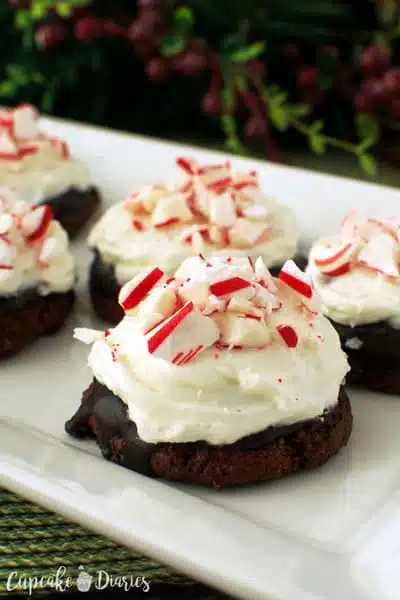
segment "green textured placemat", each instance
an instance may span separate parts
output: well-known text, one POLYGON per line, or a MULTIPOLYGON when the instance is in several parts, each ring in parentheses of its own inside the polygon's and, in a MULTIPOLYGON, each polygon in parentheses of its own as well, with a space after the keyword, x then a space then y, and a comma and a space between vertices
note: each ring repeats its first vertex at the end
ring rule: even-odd
POLYGON ((74 596, 79 582, 78 588, 84 588, 90 576, 94 578, 91 583, 90 591, 84 597, 110 596, 142 597, 156 599, 177 598, 187 598, 191 600, 221 600, 226 597, 187 578, 147 557, 90 532, 78 525, 65 521, 61 516, 57 515, 5 490, 0 490, 0 596, 9 595, 11 587, 13 593, 29 594, 26 588, 32 582, 32 597, 44 595, 49 598, 57 591, 56 597, 74 596), (58 579, 64 589, 54 589, 58 569, 62 569, 58 579), (127 593, 116 585, 124 583, 122 577, 125 577, 126 587, 130 588, 127 593), (150 589, 144 594, 145 584, 143 578, 148 582, 150 589), (131 587, 136 578, 142 578, 137 580, 139 588, 131 587), (108 584, 113 577, 114 587, 108 584), (99 590, 107 583, 103 591, 99 590))

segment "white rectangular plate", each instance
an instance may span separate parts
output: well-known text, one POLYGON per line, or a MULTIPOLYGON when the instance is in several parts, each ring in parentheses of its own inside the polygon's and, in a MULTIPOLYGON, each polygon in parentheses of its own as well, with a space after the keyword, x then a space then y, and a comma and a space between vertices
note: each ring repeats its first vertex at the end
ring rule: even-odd
MULTIPOLYGON (((74 315, 60 335, 39 341, 21 355, 1 365, 0 439, 0 484, 113 539, 144 552, 196 578, 241 598, 272 600, 399 600, 400 592, 400 399, 353 391, 355 430, 347 448, 322 469, 275 483, 219 492, 152 480, 103 461, 93 442, 74 442, 63 433, 64 421, 73 414, 91 377, 86 365, 87 348, 71 339, 73 326, 99 326, 90 311, 86 288, 86 277, 89 254, 85 247, 85 235, 74 245, 80 268, 79 301, 74 315)), ((355 207, 362 215, 399 214, 400 192, 391 189, 260 162, 232 157, 235 169, 258 169, 265 189, 295 210, 305 243, 319 235, 336 230, 344 213, 355 207)), ((70 141, 74 154, 88 162, 108 204, 121 200, 137 185, 173 175, 175 157, 188 154, 206 162, 222 159, 220 154, 49 119, 45 124, 50 133, 70 141)))

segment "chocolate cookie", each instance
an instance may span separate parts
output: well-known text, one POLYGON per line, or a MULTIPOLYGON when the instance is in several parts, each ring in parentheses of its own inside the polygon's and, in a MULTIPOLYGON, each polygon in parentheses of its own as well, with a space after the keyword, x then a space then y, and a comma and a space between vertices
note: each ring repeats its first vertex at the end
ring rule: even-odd
POLYGON ((271 427, 257 434, 248 436, 233 444, 213 446, 204 442, 186 443, 167 443, 151 444, 144 442, 138 437, 135 423, 129 420, 127 406, 107 388, 95 380, 84 393, 80 408, 66 424, 66 432, 77 438, 95 437, 105 459, 147 475, 196 484, 211 486, 218 489, 230 486, 274 480, 299 471, 316 467, 325 463, 347 443, 352 429, 352 415, 350 402, 343 387, 340 391, 337 405, 318 418, 283 427, 271 427))
POLYGON ((58 195, 47 198, 42 204, 49 204, 52 208, 55 219, 59 221, 72 239, 81 229, 95 212, 101 201, 99 191, 93 186, 85 190, 80 190, 76 188, 72 187, 66 191, 58 195))
MULTIPOLYGON (((123 318, 124 314, 118 303, 118 297, 120 286, 115 276, 115 268, 113 264, 105 262, 98 251, 99 250, 95 250, 93 260, 90 268, 89 279, 89 287, 92 304, 96 313, 103 319, 109 323, 116 324, 123 318)), ((301 268, 306 265, 307 259, 301 255, 296 255, 295 260, 296 264, 301 268)), ((276 276, 279 274, 281 267, 276 267, 271 269, 271 273, 276 276)))
POLYGON ((400 394, 400 329, 392 327, 386 320, 377 323, 352 327, 332 322, 340 337, 342 346, 347 354, 351 370, 347 378, 347 384, 362 386, 372 390, 388 394, 400 394))
POLYGON ((62 293, 53 293, 43 297, 33 288, 13 296, 7 297, 0 297, 0 359, 5 359, 17 353, 39 337, 57 332, 64 323, 73 306, 75 296, 73 291, 62 293))

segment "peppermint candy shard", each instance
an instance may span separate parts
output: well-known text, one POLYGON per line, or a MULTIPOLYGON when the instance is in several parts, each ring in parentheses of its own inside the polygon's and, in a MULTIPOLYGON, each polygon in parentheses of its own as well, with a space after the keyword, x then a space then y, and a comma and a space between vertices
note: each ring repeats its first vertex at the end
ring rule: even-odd
POLYGON ((13 218, 10 214, 6 213, 0 215, 0 235, 3 235, 9 231, 13 225, 13 218))
POLYGON ((314 254, 313 260, 315 265, 322 274, 333 277, 334 276, 338 276, 344 274, 350 270, 350 261, 356 249, 356 246, 352 241, 339 247, 334 249, 325 247, 319 249, 319 254, 314 254))
POLYGON ((10 243, 4 238, 0 237, 0 266, 2 270, 9 270, 13 269, 14 259, 15 259, 16 251, 15 247, 10 245, 10 243))
POLYGON ((164 273, 162 270, 157 267, 137 276, 125 284, 120 291, 118 300, 120 305, 126 314, 135 309, 159 281, 163 277, 164 273))
POLYGON ((297 347, 298 343, 298 337, 296 332, 292 326, 288 325, 282 325, 277 325, 276 329, 278 333, 285 343, 288 348, 293 348, 297 347))
POLYGON ((22 225, 21 223, 22 230, 28 242, 34 242, 42 238, 47 231, 53 219, 53 213, 52 208, 48 205, 42 205, 38 206, 34 206, 29 212, 28 211, 22 219, 22 225))
POLYGON ((289 287, 293 289, 294 291, 307 298, 311 298, 313 294, 313 290, 310 279, 307 274, 300 270, 294 262, 293 260, 288 260, 283 266, 279 274, 279 279, 289 287))
POLYGON ((14 135, 17 140, 30 140, 38 137, 40 133, 38 126, 38 113, 35 108, 27 104, 24 104, 17 107, 13 112, 14 126, 14 135))
POLYGON ((197 163, 193 160, 189 158, 182 157, 178 157, 176 161, 177 166, 183 170, 186 174, 193 175, 197 174, 198 168, 197 163))
POLYGON ((203 315, 194 309, 193 302, 188 302, 173 315, 166 320, 145 336, 149 352, 158 358, 164 359, 177 366, 181 366, 191 361, 203 350, 213 345, 219 339, 219 330, 213 320, 203 315))
POLYGON ((7 130, 0 131, 0 159, 9 160, 19 160, 19 152, 17 147, 14 141, 7 130))
POLYGON ((236 292, 251 286, 251 283, 244 279, 240 277, 234 277, 214 283, 209 286, 210 293, 217 297, 235 293, 236 292))
POLYGON ((49 140, 51 144, 59 153, 62 159, 66 160, 69 159, 70 155, 70 151, 67 142, 60 140, 57 138, 49 138, 49 140))
POLYGON ((357 260, 361 265, 374 270, 390 277, 400 277, 399 265, 396 260, 396 254, 398 251, 398 243, 391 234, 385 233, 381 233, 368 241, 367 243, 358 255, 357 260))
POLYGON ((210 219, 213 224, 224 227, 231 227, 234 223, 236 219, 236 211, 234 202, 230 193, 227 192, 219 196, 212 196, 210 199, 210 219))

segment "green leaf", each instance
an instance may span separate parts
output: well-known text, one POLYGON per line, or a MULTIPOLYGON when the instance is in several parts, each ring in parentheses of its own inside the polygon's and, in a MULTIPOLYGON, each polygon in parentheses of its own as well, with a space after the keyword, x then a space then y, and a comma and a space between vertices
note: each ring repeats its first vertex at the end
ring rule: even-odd
POLYGON ((15 25, 17 29, 24 29, 30 25, 31 21, 31 17, 29 11, 24 10, 20 10, 16 12, 15 19, 15 25))
POLYGON ((323 154, 326 150, 326 144, 324 136, 316 134, 314 134, 309 136, 309 140, 310 146, 315 153, 319 154, 323 154))
POLYGON ((265 48, 265 42, 261 41, 253 43, 246 47, 244 47, 234 51, 231 55, 232 61, 238 63, 244 63, 257 58, 264 52, 265 48))
POLYGON ((186 6, 180 6, 175 10, 174 17, 174 25, 176 30, 181 33, 185 34, 190 33, 192 29, 194 24, 194 19, 192 10, 186 6))
POLYGON ((228 86, 223 89, 222 95, 223 103, 226 112, 231 113, 232 113, 235 107, 235 92, 233 88, 229 86, 228 88, 228 86))
POLYGON ((288 110, 289 110, 291 115, 295 117, 302 117, 306 116, 310 113, 310 109, 309 105, 305 104, 298 104, 294 105, 289 105, 288 110))
POLYGON ((173 56, 177 54, 183 50, 185 46, 185 40, 182 36, 178 35, 168 35, 163 38, 161 46, 161 54, 164 56, 173 56))
POLYGON ((279 131, 285 131, 288 127, 290 123, 288 112, 284 109, 278 106, 276 107, 270 105, 269 115, 272 123, 279 131))
POLYGON ((231 137, 235 135, 236 133, 236 123, 234 117, 231 115, 223 115, 221 120, 222 124, 222 127, 224 132, 227 137, 231 137))
POLYGON ((381 131, 379 123, 376 118, 372 115, 363 114, 359 114, 356 118, 356 124, 359 137, 363 141, 360 143, 364 144, 366 143, 368 147, 374 144, 379 140, 381 131))
POLYGON ((63 18, 68 18, 71 16, 72 12, 72 4, 71 6, 68 2, 62 1, 64 2, 59 2, 56 6, 56 10, 59 16, 63 18))
POLYGON ((361 167, 367 174, 371 176, 375 174, 377 170, 377 164, 375 159, 373 155, 366 153, 359 155, 359 162, 361 167))
POLYGON ((322 120, 316 120, 310 125, 309 129, 310 135, 314 135, 319 133, 323 128, 324 124, 322 120))
POLYGON ((53 111, 55 100, 55 91, 53 87, 54 86, 50 86, 48 90, 46 91, 42 97, 41 102, 41 110, 45 113, 49 113, 53 111))
POLYGON ((30 13, 31 15, 34 20, 41 20, 46 16, 48 11, 48 7, 45 4, 41 3, 35 2, 32 6, 30 13))
POLYGON ((13 82, 9 81, 2 81, 4 82, 0 82, 0 97, 11 97, 15 94, 16 90, 15 84, 13 82))

